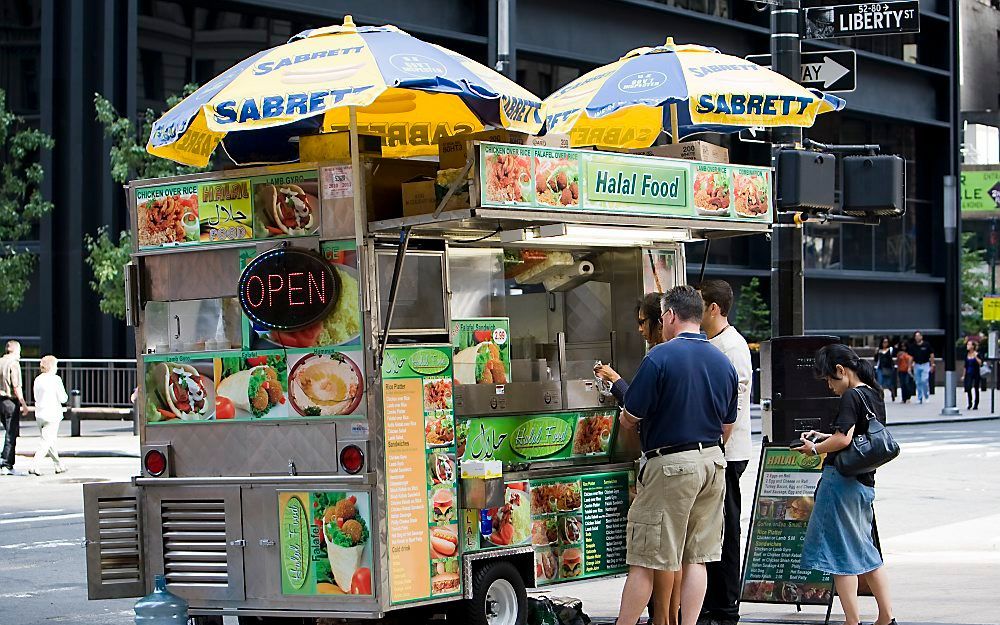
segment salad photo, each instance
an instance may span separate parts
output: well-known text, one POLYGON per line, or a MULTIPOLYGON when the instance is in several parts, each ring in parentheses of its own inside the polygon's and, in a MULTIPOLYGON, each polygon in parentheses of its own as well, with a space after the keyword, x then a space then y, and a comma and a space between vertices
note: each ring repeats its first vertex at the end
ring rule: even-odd
POLYGON ((428 447, 444 447, 452 445, 455 439, 454 421, 452 415, 447 414, 428 415, 425 427, 425 439, 428 447))

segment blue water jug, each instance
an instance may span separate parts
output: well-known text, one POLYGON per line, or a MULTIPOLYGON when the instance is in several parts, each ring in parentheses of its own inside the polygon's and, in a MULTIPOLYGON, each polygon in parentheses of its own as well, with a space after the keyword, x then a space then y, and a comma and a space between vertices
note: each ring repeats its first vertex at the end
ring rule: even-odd
POLYGON ((186 625, 188 618, 188 604, 184 599, 172 593, 167 590, 166 579, 164 575, 155 575, 154 591, 137 602, 134 608, 136 625, 186 625))

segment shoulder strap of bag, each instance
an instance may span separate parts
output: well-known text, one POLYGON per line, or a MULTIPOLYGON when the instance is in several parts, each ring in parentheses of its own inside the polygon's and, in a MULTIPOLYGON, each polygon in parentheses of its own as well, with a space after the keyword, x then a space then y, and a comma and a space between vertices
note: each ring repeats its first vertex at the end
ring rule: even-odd
POLYGON ((867 412, 867 418, 869 421, 874 420, 878 421, 877 415, 874 411, 868 404, 865 398, 864 394, 861 390, 862 387, 855 387, 855 391, 856 390, 867 412))

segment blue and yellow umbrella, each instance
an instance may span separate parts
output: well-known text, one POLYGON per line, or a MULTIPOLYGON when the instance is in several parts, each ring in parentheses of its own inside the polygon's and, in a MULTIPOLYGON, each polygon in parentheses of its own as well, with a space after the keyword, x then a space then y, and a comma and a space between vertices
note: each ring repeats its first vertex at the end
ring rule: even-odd
POLYGON ((818 114, 842 109, 846 104, 842 99, 810 90, 769 69, 739 58, 723 54, 713 48, 694 45, 676 45, 669 38, 663 46, 634 49, 616 62, 597 68, 556 91, 543 102, 547 132, 569 133, 572 144, 622 148, 643 148, 651 146, 665 128, 675 140, 701 132, 735 132, 748 127, 811 126, 818 114))
POLYGON ((294 158, 295 146, 289 142, 290 137, 348 129, 353 108, 360 133, 382 136, 389 152, 401 156, 437 153, 437 140, 450 135, 478 131, 489 125, 534 134, 541 129, 540 99, 504 76, 460 54, 416 38, 393 26, 356 27, 348 15, 342 25, 305 31, 291 38, 286 44, 257 53, 217 76, 163 115, 153 126, 147 149, 152 154, 190 165, 205 166, 220 142, 239 163, 243 154, 252 159, 283 160, 294 158))

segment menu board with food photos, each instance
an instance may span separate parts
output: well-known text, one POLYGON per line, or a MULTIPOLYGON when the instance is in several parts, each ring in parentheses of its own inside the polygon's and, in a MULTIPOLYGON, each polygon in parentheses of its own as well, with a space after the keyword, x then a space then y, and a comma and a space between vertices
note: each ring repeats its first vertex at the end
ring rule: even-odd
POLYGON ((456 425, 458 453, 460 460, 500 460, 506 463, 516 463, 528 461, 548 461, 607 456, 615 435, 617 420, 617 410, 588 410, 580 411, 545 413, 541 415, 479 417, 459 419, 456 425))
POLYGON ((536 584, 542 585, 617 574, 626 572, 626 530, 631 474, 625 471, 577 475, 539 480, 506 482, 503 506, 482 511, 466 511, 463 530, 463 547, 469 551, 530 544, 534 548, 536 584))
POLYGON ((391 603, 398 604, 461 593, 461 578, 456 479, 455 434, 452 391, 452 348, 447 345, 416 347, 388 347, 385 352, 382 370, 382 386, 385 439, 384 459, 386 475, 389 573, 391 603))
POLYGON ((814 494, 822 472, 822 458, 813 456, 807 456, 783 447, 765 447, 762 454, 744 570, 741 599, 748 602, 827 605, 832 601, 833 585, 829 575, 818 571, 803 570, 799 566, 806 530, 814 505, 814 494))
POLYGON ((167 246, 209 244, 252 239, 263 240, 283 237, 310 236, 319 233, 321 211, 317 170, 312 169, 247 178, 230 178, 218 180, 206 180, 139 187, 135 189, 138 243, 141 250, 167 246))
POLYGON ((180 354, 169 356, 145 356, 143 360, 145 399, 143 411, 147 424, 158 425, 185 423, 213 423, 262 419, 273 419, 363 416, 366 412, 364 377, 362 373, 363 353, 359 348, 340 350, 333 348, 214 352, 180 354))

